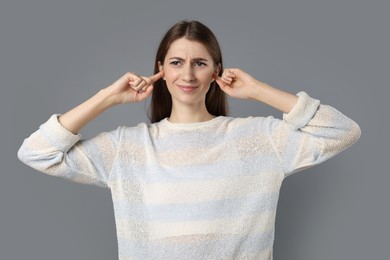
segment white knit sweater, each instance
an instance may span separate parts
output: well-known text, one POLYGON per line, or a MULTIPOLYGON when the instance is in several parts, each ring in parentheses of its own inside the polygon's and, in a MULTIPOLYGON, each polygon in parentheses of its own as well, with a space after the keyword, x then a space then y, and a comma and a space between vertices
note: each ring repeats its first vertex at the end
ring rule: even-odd
POLYGON ((143 123, 135 127, 122 126, 112 131, 102 133, 88 140, 81 140, 79 135, 72 134, 58 123, 58 115, 54 115, 24 142, 18 153, 20 160, 39 171, 79 182, 107 187, 111 190, 114 207, 119 255, 119 260, 136 259, 178 259, 182 260, 203 259, 272 259, 275 217, 280 187, 284 178, 290 174, 325 161, 353 144, 360 136, 360 128, 356 123, 335 109, 310 97, 304 92, 300 92, 298 102, 289 114, 284 114, 282 120, 271 117, 252 117, 244 118, 218 117, 206 122, 185 124, 172 123, 165 119, 158 123, 148 125, 143 123))

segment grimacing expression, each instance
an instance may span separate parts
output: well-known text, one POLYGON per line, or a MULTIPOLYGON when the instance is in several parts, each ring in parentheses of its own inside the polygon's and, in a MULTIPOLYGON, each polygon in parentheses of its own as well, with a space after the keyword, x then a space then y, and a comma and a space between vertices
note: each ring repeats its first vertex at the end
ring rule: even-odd
POLYGON ((180 103, 190 105, 200 105, 205 103, 205 97, 208 90, 213 79, 212 75, 219 72, 219 67, 215 65, 210 54, 204 45, 196 41, 189 40, 183 37, 173 42, 170 47, 165 57, 164 64, 159 63, 159 69, 164 71, 164 79, 172 98, 172 104, 174 105, 180 103))

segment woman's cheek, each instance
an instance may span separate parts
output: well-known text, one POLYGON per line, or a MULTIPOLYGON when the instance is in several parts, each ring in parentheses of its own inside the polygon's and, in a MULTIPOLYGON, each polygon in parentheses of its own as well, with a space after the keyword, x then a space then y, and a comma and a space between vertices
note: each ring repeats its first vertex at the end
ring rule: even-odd
POLYGON ((175 80, 176 79, 178 74, 177 71, 171 69, 168 69, 164 70, 164 76, 166 79, 166 80, 170 81, 170 82, 175 80))
POLYGON ((205 72, 202 76, 203 81, 207 82, 211 82, 212 78, 212 76, 214 72, 213 70, 207 70, 209 71, 205 71, 205 72))

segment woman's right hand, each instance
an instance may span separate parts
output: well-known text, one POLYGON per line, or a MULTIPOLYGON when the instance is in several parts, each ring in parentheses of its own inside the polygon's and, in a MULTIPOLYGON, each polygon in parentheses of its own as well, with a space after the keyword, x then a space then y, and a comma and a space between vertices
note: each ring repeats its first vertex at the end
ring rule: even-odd
POLYGON ((113 104, 122 104, 134 102, 139 102, 144 100, 151 95, 153 88, 153 83, 163 77, 163 71, 161 71, 154 75, 148 77, 135 74, 130 72, 126 73, 120 78, 108 87, 106 89, 109 93, 109 95, 112 100, 113 104))

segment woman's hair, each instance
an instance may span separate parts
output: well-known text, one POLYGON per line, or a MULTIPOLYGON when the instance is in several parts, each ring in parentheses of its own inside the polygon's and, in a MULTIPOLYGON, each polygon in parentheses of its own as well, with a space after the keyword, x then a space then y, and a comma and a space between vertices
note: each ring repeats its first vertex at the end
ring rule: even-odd
MULTIPOLYGON (((163 64, 167 53, 171 45, 174 41, 184 37, 189 40, 195 41, 201 43, 206 47, 212 58, 215 66, 220 66, 219 76, 222 76, 223 67, 221 49, 215 36, 210 29, 203 24, 197 21, 187 21, 183 20, 172 26, 167 32, 163 38, 158 48, 155 60, 154 74, 159 72, 158 61, 163 64)), ((172 107, 172 99, 165 82, 162 78, 154 83, 154 85, 149 112, 149 118, 152 123, 158 122, 165 118, 170 116, 172 107)), ((220 88, 214 80, 210 86, 209 90, 206 94, 206 100, 205 98, 206 107, 209 113, 215 116, 227 116, 227 102, 225 93, 220 88)))

